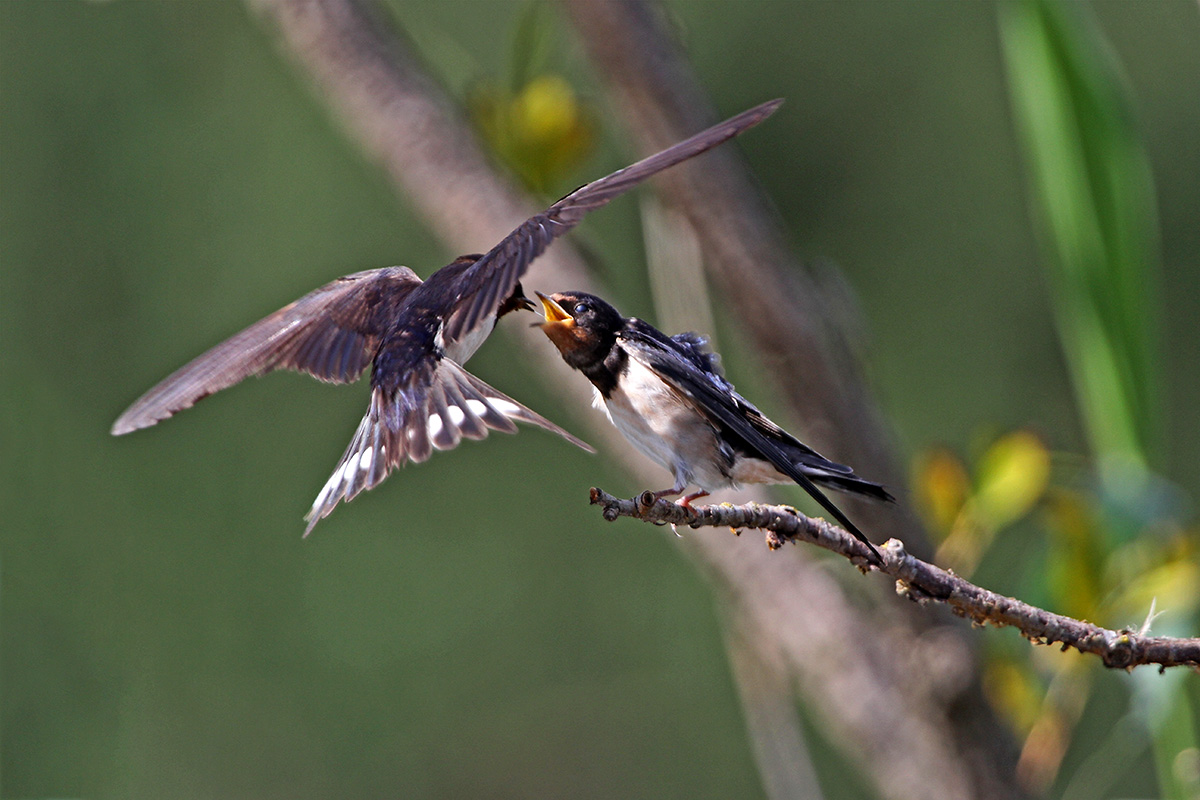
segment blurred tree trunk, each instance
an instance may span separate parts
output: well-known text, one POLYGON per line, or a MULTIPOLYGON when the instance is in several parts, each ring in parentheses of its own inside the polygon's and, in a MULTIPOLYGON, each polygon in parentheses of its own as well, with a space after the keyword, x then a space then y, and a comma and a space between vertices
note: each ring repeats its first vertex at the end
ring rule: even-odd
MULTIPOLYGON (((741 546, 724 532, 691 532, 681 545, 717 582, 738 626, 730 635, 754 641, 758 659, 738 664, 737 674, 760 758, 804 758, 803 753, 784 754, 786 736, 764 748, 764 726, 795 727, 786 714, 761 714, 765 705, 792 703, 787 687, 796 685, 832 742, 845 749, 882 797, 999 798, 1019 796, 1012 773, 1016 750, 980 698, 976 660, 959 627, 935 623, 930 615, 899 602, 873 579, 853 580, 855 600, 799 547, 770 554, 763 546, 741 546)), ((289 53, 312 77, 353 136, 384 167, 433 229, 457 252, 485 251, 538 208, 495 173, 460 115, 374 4, 356 0, 248 0, 277 29, 289 53)), ((776 221, 731 147, 707 155, 701 169, 678 167, 656 181, 673 207, 681 208, 697 227, 709 272, 737 319, 765 321, 748 332, 800 415, 828 450, 899 486, 884 430, 849 353, 825 320, 818 294, 785 251, 776 221)), ((634 2, 600 3, 575 0, 567 5, 599 72, 610 84, 644 153, 660 148, 715 121, 710 106, 663 27, 656 7, 634 2)), ((527 283, 552 288, 596 288, 570 241, 561 241, 534 263, 527 283)), ((539 331, 521 333, 556 391, 578 409, 587 409, 589 390, 558 359, 549 357, 539 331)), ((859 506, 868 532, 894 531, 919 552, 926 541, 908 514, 894 509, 868 511, 859 506)), ((585 417, 608 452, 631 452, 596 414, 585 417)), ((782 773, 767 785, 796 786, 782 773)), ((644 470, 644 461, 629 461, 631 470, 644 470)))

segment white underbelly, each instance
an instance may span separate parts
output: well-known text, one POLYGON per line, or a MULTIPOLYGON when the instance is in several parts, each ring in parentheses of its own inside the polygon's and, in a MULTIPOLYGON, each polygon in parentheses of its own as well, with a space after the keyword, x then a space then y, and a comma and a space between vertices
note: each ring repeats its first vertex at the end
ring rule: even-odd
POLYGON ((694 407, 653 372, 634 359, 629 359, 627 372, 622 375, 621 384, 605 399, 597 393, 595 404, 604 409, 613 425, 641 452, 670 471, 676 478, 683 477, 687 482, 708 490, 730 485, 729 478, 722 472, 716 432, 694 407))

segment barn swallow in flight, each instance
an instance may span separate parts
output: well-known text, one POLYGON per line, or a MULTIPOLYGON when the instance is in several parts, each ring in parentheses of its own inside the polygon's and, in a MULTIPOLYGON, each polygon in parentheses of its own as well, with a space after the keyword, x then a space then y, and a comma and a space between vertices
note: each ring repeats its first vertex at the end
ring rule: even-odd
POLYGON ((546 317, 541 327, 569 366, 582 372, 594 385, 596 406, 604 410, 615 427, 640 451, 672 472, 676 483, 669 489, 653 493, 656 498, 681 494, 692 484, 700 489, 679 501, 684 506, 716 489, 751 484, 796 482, 883 563, 872 543, 816 485, 887 501, 894 499, 881 485, 861 479, 849 467, 830 461, 786 432, 738 394, 717 367, 718 356, 707 349, 707 339, 693 332, 670 337, 638 318, 624 318, 608 302, 589 294, 574 291, 548 296, 538 293, 546 317))
POLYGON ((515 433, 515 420, 540 426, 585 449, 593 449, 554 424, 467 372, 463 366, 506 312, 535 306, 525 297, 519 281, 531 263, 556 238, 573 228, 585 215, 658 172, 704 152, 765 120, 783 101, 775 100, 748 110, 648 158, 581 187, 519 226, 486 254, 461 256, 423 281, 408 267, 368 270, 337 279, 263 319, 190 362, 135 401, 113 424, 114 436, 148 427, 247 377, 281 369, 300 371, 330 383, 352 383, 371 364, 371 404, 350 444, 310 510, 305 535, 340 502, 377 485, 398 465, 426 461, 433 449, 450 450, 463 438, 483 439, 489 429, 515 433))

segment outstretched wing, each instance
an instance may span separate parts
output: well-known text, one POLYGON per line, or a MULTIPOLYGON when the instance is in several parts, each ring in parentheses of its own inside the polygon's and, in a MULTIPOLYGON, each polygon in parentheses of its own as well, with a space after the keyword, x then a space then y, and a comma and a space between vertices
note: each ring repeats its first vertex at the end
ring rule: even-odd
POLYGON ((114 423, 111 433, 119 435, 156 424, 213 393, 233 385, 250 376, 281 369, 301 371, 327 382, 344 383, 356 381, 368 364, 396 308, 421 281, 413 271, 403 266, 364 271, 339 278, 277 311, 204 353, 153 387, 129 407, 114 423))
POLYGON ((656 154, 590 183, 565 196, 544 212, 529 219, 483 256, 464 275, 460 310, 447 322, 446 337, 456 339, 496 311, 503 300, 508 298, 533 259, 543 253, 551 241, 569 231, 590 211, 604 205, 656 173, 702 153, 760 123, 773 113, 784 101, 778 99, 760 105, 705 130, 656 154))
POLYGON ((424 374, 409 375, 408 388, 393 389, 380 385, 374 386, 369 408, 346 451, 308 513, 305 535, 342 500, 349 501, 360 492, 375 487, 395 468, 409 461, 420 463, 429 457, 433 449, 446 450, 456 447, 462 439, 484 439, 490 430, 513 433, 518 430, 513 420, 536 425, 559 435, 582 449, 594 452, 591 447, 548 420, 472 375, 453 361, 444 358, 436 361, 430 359, 419 362, 427 367, 424 374))
POLYGON ((743 447, 747 453, 767 461, 798 484, 844 527, 879 555, 868 539, 820 489, 814 480, 844 491, 849 491, 887 500, 892 498, 881 486, 858 478, 849 467, 830 461, 786 432, 733 390, 731 384, 719 375, 698 365, 694 351, 695 341, 691 336, 684 342, 673 340, 638 319, 632 321, 620 335, 632 356, 637 358, 694 403, 697 409, 717 427, 725 438, 743 447))

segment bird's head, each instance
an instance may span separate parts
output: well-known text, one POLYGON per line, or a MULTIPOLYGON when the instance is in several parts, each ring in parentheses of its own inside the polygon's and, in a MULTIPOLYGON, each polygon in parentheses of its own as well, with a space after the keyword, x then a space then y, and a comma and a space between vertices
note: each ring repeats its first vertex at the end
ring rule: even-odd
POLYGON ((581 292, 562 292, 548 296, 537 292, 543 307, 545 319, 540 326, 550 340, 559 350, 565 361, 575 369, 582 369, 602 361, 608 354, 625 322, 617 310, 600 298, 581 292))

